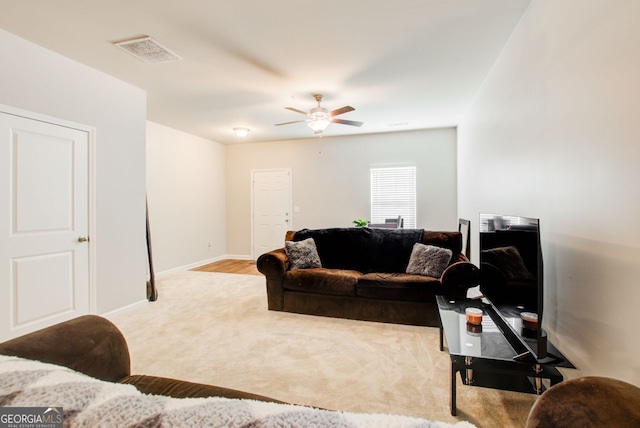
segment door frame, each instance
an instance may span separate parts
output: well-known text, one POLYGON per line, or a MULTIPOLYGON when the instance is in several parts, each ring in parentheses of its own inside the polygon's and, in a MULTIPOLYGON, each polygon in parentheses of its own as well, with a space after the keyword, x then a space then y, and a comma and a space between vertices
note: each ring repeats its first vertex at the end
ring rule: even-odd
POLYGON ((88 263, 89 281, 88 285, 89 301, 89 314, 97 314, 97 285, 96 268, 97 264, 96 253, 96 176, 96 158, 95 154, 96 134, 96 128, 89 126, 42 114, 29 111, 6 105, 0 103, 0 112, 7 114, 50 124, 87 132, 88 136, 88 193, 87 197, 88 203, 88 235, 90 238, 88 242, 88 263))
POLYGON ((290 230, 295 230, 293 227, 293 211, 292 209, 293 205, 292 196, 293 192, 292 185, 292 168, 268 168, 266 169, 253 169, 250 171, 251 197, 250 203, 251 231, 251 256, 253 260, 256 260, 259 255, 255 254, 254 229, 254 199, 255 177, 255 173, 272 172, 287 172, 289 179, 289 226, 290 230))

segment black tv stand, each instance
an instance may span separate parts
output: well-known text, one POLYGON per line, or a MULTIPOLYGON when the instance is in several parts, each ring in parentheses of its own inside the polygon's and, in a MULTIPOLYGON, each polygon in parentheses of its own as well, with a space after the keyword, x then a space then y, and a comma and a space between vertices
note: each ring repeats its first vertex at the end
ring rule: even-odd
POLYGON ((557 367, 576 368, 549 342, 547 343, 548 351, 545 359, 536 359, 531 351, 517 338, 512 336, 513 331, 503 330, 500 324, 500 316, 491 312, 493 307, 476 299, 436 297, 440 316, 440 351, 444 350, 444 339, 446 335, 451 362, 451 415, 456 416, 456 379, 458 372, 464 385, 487 387, 533 394, 542 394, 546 388, 563 381, 563 376, 557 367), (485 313, 480 331, 466 328, 465 309, 468 307, 482 308, 485 313))

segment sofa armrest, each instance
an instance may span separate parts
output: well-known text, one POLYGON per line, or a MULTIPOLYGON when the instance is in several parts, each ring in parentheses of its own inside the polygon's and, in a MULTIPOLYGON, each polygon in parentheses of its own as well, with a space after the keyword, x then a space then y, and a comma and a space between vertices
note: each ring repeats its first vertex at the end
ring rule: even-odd
POLYGON ((551 387, 538 398, 530 410, 526 423, 526 428, 561 427, 635 427, 640 426, 640 388, 627 382, 611 378, 594 376, 586 376, 565 381, 551 387))
POLYGON ((452 297, 466 297, 467 291, 470 288, 479 284, 479 269, 474 265, 467 261, 460 261, 450 265, 444 272, 441 278, 441 282, 444 295, 452 297))
POLYGON ((266 276, 271 277, 282 276, 288 269, 289 265, 289 261, 284 248, 279 248, 281 249, 274 250, 261 255, 256 262, 258 270, 266 276))
POLYGON ((284 276, 289 266, 289 260, 285 252, 284 247, 261 255, 257 260, 256 264, 259 271, 265 275, 266 279, 268 303, 268 309, 273 310, 283 310, 284 304, 284 276))
POLYGON ((106 319, 95 315, 86 315, 36 331, 0 344, 0 354, 20 357, 64 366, 102 380, 109 381, 116 381, 130 375, 130 356, 127 344, 122 334, 113 323, 106 319))

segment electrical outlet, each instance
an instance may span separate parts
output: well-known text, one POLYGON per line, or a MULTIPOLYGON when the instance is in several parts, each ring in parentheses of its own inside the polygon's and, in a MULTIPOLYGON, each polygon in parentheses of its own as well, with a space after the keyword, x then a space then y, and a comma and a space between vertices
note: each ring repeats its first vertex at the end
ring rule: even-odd
POLYGON ((207 245, 208 251, 212 251, 211 250, 212 245, 210 241, 208 241, 207 245))

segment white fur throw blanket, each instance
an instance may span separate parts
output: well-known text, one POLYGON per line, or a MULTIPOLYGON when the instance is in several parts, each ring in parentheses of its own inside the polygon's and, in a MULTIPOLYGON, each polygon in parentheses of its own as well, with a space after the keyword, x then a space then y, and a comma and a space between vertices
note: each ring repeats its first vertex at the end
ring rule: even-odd
POLYGON ((247 427, 255 428, 319 427, 368 427, 420 427, 439 428, 443 427, 472 428, 472 424, 465 422, 453 424, 409 417, 373 414, 361 414, 321 410, 300 406, 216 397, 179 399, 140 393, 134 386, 101 381, 63 367, 19 358, 0 355, 0 406, 15 407, 63 407, 63 426, 84 427, 247 427))

